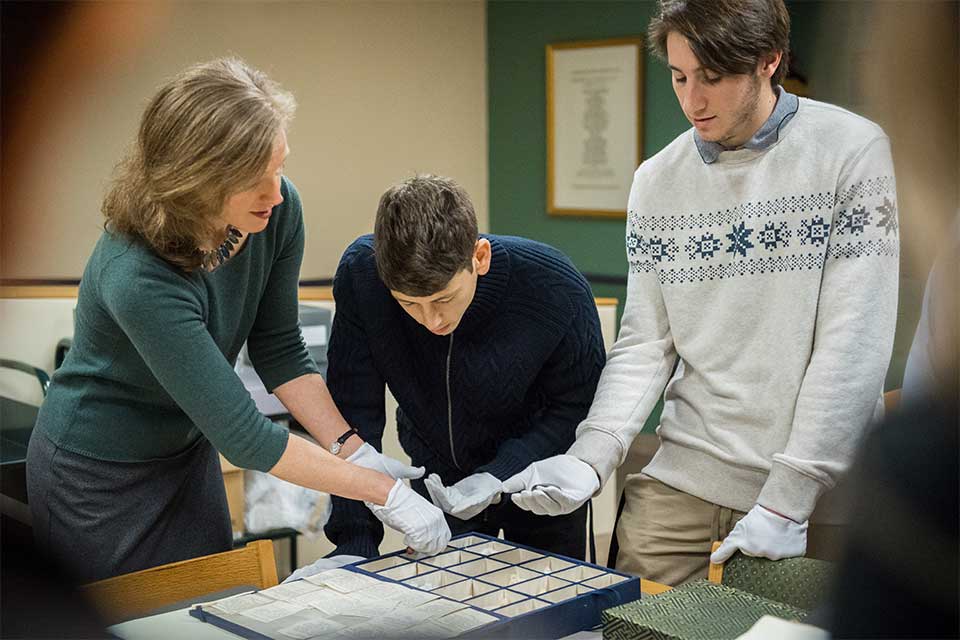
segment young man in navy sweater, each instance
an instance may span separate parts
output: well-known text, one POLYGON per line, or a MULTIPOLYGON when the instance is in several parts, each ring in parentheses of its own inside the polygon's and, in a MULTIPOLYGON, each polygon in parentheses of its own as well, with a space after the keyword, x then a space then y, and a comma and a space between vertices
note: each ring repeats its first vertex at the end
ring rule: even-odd
MULTIPOLYGON (((605 359, 598 316, 590 287, 568 258, 549 246, 519 237, 479 235, 474 210, 466 192, 452 180, 429 175, 415 177, 388 189, 379 202, 374 235, 358 238, 343 254, 334 281, 336 310, 328 353, 328 386, 343 415, 365 441, 379 449, 385 424, 385 384, 398 402, 397 419, 399 440, 415 466, 424 468, 406 471, 414 488, 444 510, 453 534, 474 531, 496 535, 502 530, 506 539, 582 559, 585 547, 585 507, 557 519, 532 514, 501 498, 501 481, 524 469, 529 463, 565 452, 574 441, 576 427, 589 409, 605 359)), ((334 498, 333 512, 325 531, 339 554, 376 556, 383 533, 382 524, 359 502, 334 498)))

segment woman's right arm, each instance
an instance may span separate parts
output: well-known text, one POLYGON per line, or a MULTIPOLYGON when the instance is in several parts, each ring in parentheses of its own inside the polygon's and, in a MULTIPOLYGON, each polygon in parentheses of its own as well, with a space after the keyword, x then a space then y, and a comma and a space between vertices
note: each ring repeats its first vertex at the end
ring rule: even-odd
POLYGON ((349 498, 381 505, 386 504, 388 496, 396 481, 385 474, 349 463, 310 441, 290 433, 285 450, 278 461, 269 472, 273 475, 288 482, 309 488, 349 498))

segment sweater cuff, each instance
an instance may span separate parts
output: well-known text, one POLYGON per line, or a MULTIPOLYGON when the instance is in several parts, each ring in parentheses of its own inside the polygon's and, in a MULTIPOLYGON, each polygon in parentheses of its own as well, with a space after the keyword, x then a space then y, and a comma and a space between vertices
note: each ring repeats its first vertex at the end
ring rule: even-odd
POLYGON ((487 464, 477 468, 473 473, 489 473, 502 482, 525 469, 529 463, 519 459, 512 455, 501 452, 491 461, 487 464))
POLYGON ((757 503, 769 509, 777 512, 799 523, 808 521, 820 496, 826 489, 822 484, 812 478, 793 469, 781 463, 774 461, 769 475, 757 499, 757 503))
POLYGON ((609 432, 593 428, 581 432, 567 453, 589 464, 597 472, 600 482, 597 494, 602 490, 605 484, 616 468, 620 466, 623 456, 623 448, 619 439, 609 432))

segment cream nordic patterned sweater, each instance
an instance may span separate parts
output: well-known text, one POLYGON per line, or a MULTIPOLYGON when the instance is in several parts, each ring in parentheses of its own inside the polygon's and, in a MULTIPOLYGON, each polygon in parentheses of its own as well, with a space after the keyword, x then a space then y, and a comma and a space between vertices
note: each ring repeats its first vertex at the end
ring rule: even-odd
POLYGON ((763 150, 742 149, 723 152, 713 164, 703 162, 690 129, 637 169, 630 195, 626 238, 629 264, 627 299, 619 337, 611 351, 592 406, 569 453, 592 465, 604 483, 625 457, 630 445, 663 392, 665 404, 659 428, 661 447, 644 472, 666 484, 710 502, 745 511, 758 502, 798 521, 808 520, 818 498, 847 467, 866 426, 881 408, 882 388, 891 353, 896 320, 899 246, 895 182, 888 138, 876 124, 840 108, 801 98, 797 114, 781 128, 778 141, 763 150))

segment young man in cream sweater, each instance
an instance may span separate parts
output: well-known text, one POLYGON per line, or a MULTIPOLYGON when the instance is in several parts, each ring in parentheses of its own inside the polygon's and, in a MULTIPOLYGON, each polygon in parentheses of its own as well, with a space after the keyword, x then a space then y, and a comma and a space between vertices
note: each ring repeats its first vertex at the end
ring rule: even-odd
POLYGON ((899 252, 896 195, 889 141, 879 126, 841 108, 791 95, 778 85, 786 73, 790 19, 782 0, 664 0, 648 31, 653 49, 671 68, 674 91, 692 127, 638 168, 630 194, 626 237, 629 268, 627 297, 619 339, 611 350, 591 409, 568 453, 535 463, 503 484, 515 503, 536 513, 562 514, 574 509, 594 495, 619 465, 662 393, 665 401, 659 429, 660 449, 642 472, 626 479, 626 506, 617 529, 620 546, 617 568, 671 585, 706 576, 712 541, 726 540, 711 559, 720 563, 736 551, 776 559, 805 554, 807 522, 817 501, 847 467, 866 426, 878 412, 895 329, 899 252))

